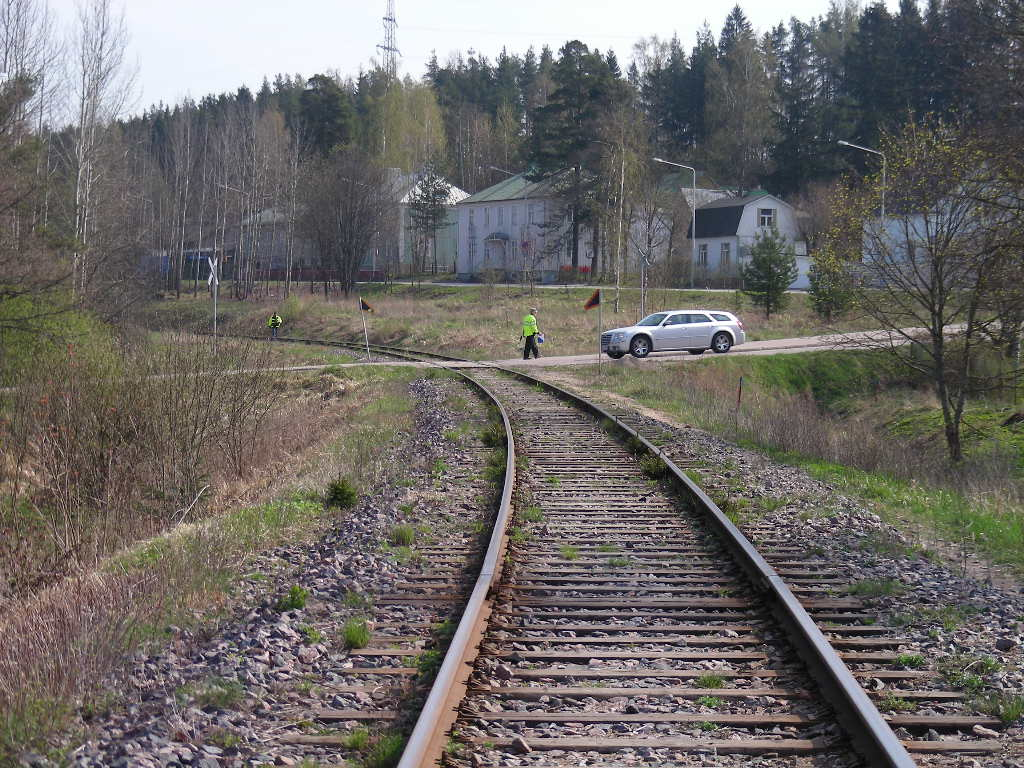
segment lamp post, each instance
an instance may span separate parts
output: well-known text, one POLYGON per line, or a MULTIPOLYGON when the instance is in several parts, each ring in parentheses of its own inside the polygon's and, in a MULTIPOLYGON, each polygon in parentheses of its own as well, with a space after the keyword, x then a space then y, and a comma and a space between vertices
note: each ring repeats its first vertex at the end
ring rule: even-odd
POLYGON ((884 153, 880 151, 859 145, 843 140, 838 140, 838 145, 855 149, 882 157, 882 179, 881 202, 881 213, 882 225, 884 228, 885 214, 886 171, 886 157, 884 153))
POLYGON ((693 275, 697 260, 697 255, 696 212, 697 208, 696 189, 696 169, 690 166, 662 159, 658 157, 651 158, 656 162, 672 166, 683 168, 691 171, 693 176, 692 181, 692 192, 691 209, 692 213, 691 226, 691 243, 692 247, 690 277, 691 289, 693 285, 693 275))

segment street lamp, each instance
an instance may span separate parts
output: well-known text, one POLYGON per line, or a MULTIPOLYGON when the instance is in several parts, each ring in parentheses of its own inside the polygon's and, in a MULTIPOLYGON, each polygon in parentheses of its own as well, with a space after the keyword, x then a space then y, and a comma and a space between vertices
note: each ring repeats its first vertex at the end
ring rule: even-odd
POLYGON ((693 286, 693 276, 697 261, 697 253, 696 212, 697 208, 696 189, 696 171, 693 167, 662 159, 654 156, 653 161, 672 166, 683 168, 691 171, 693 176, 691 209, 692 213, 692 219, 691 223, 692 235, 691 241, 692 247, 690 277, 691 289, 693 286))
POLYGON ((882 179, 881 202, 881 217, 884 227, 885 215, 886 170, 886 157, 884 153, 880 151, 859 145, 843 140, 838 140, 838 145, 855 149, 882 157, 882 179))

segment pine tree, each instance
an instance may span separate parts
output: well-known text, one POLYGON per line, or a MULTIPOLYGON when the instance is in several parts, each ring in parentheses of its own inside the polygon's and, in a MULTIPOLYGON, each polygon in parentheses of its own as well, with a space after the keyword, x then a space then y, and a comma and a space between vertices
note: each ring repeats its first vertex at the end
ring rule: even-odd
POLYGON ((751 298, 755 305, 763 307, 768 318, 786 305, 788 298, 786 291, 798 276, 796 257, 791 245, 787 244, 784 238, 774 226, 769 232, 757 234, 750 255, 750 261, 740 269, 744 284, 743 292, 751 298))
POLYGON ((818 82, 813 69, 810 29, 794 17, 791 21, 788 39, 783 46, 778 68, 779 80, 776 86, 778 123, 778 140, 772 152, 775 169, 770 178, 771 191, 785 195, 792 194, 804 187, 806 183, 822 173, 817 161, 821 151, 818 128, 818 82))
POLYGON ((340 86, 334 78, 321 74, 311 77, 300 98, 301 117, 310 138, 310 147, 325 157, 333 150, 348 143, 353 137, 353 109, 349 95, 340 86))
POLYGON ((579 266, 579 227, 590 222, 594 211, 594 196, 600 181, 600 145, 594 142, 600 135, 600 127, 603 116, 624 102, 628 95, 628 86, 614 75, 607 60, 597 51, 592 51, 580 41, 574 40, 564 45, 553 71, 554 89, 546 105, 537 109, 534 115, 535 128, 530 151, 531 179, 554 178, 556 192, 566 204, 570 221, 570 244, 571 260, 574 276, 579 266))

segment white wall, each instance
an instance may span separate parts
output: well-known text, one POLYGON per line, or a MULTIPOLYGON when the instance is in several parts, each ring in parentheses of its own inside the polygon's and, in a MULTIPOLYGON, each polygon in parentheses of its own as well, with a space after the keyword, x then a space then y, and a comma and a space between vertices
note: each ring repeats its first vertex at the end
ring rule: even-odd
MULTIPOLYGON (((549 217, 558 214, 558 209, 551 201, 534 199, 459 204, 458 208, 458 241, 457 272, 460 279, 473 279, 485 270, 506 270, 516 274, 529 267, 539 273, 537 279, 554 280, 561 265, 572 263, 568 248, 565 243, 553 253, 545 255, 548 245, 553 246, 568 229, 568 221, 562 221, 560 227, 554 230, 544 225, 549 217), (498 242, 486 242, 487 236, 498 233, 505 234, 509 238, 502 247, 498 242)), ((590 264, 590 239, 588 230, 580 229, 580 264, 590 264)))
MULTIPOLYGON (((808 272, 811 260, 806 256, 806 244, 799 239, 799 230, 794 209, 784 202, 772 196, 767 196, 746 205, 740 219, 736 236, 701 239, 697 241, 698 247, 702 244, 708 244, 708 254, 707 277, 712 278, 722 275, 724 271, 720 262, 720 248, 722 242, 732 242, 731 265, 732 273, 738 275, 740 265, 746 263, 745 257, 753 245, 758 234, 770 230, 759 227, 759 209, 773 208, 776 212, 776 227, 781 235, 793 246, 797 256, 798 277, 789 287, 795 290, 804 290, 809 288, 808 272)), ((699 281, 702 270, 695 264, 694 278, 699 281)))

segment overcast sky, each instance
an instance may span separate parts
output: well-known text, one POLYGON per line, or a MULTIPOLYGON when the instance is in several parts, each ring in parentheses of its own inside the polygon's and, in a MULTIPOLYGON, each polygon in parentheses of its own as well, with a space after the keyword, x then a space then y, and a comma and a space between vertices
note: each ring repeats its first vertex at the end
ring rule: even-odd
MULTIPOLYGON (((272 80, 275 72, 299 73, 307 77, 330 69, 352 76, 379 54, 375 46, 383 41, 384 0, 123 0, 132 41, 130 55, 139 66, 138 110, 159 101, 172 104, 184 97, 231 91, 244 83, 256 90, 265 75, 272 80)), ((686 4, 675 0, 619 0, 615 2, 572 0, 518 0, 500 3, 483 0, 396 0, 397 46, 401 52, 400 71, 420 78, 433 50, 443 63, 452 52, 473 50, 492 58, 505 46, 518 54, 547 44, 555 51, 568 40, 577 38, 593 48, 614 49, 625 69, 636 40, 656 34, 667 39, 677 32, 687 51, 692 46, 696 29, 707 20, 716 37, 734 0, 707 0, 686 4)), ((826 12, 829 0, 790 0, 778 3, 749 0, 741 5, 759 33, 793 15, 804 21, 826 12)), ((48 0, 63 25, 72 23, 76 0, 48 0)), ((886 0, 891 10, 898 6, 898 0, 886 0)))

